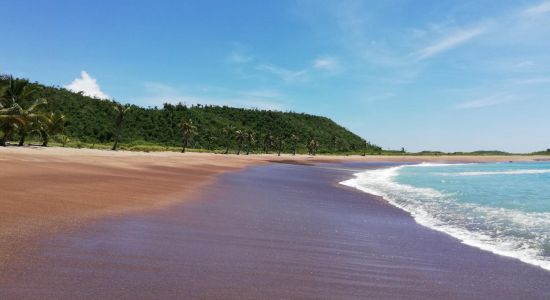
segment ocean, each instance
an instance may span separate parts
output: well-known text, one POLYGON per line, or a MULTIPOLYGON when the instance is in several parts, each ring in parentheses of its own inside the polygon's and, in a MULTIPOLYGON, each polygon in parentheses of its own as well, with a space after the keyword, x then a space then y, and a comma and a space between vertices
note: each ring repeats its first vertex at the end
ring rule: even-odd
POLYGON ((384 198, 392 204, 410 213, 418 223, 438 231, 444 232, 468 244, 497 254, 516 258, 528 263, 550 270, 550 162, 523 162, 519 163, 424 164, 397 166, 384 169, 369 170, 355 174, 355 178, 340 183, 384 198))

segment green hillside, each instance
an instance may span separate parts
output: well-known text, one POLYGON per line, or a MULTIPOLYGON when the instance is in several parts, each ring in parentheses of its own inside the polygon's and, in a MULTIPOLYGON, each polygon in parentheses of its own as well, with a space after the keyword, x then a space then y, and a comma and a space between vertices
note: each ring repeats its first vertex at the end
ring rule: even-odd
MULTIPOLYGON (((237 130, 254 134, 255 140, 252 144, 252 152, 262 152, 266 146, 273 151, 280 146, 284 152, 291 152, 293 145, 297 145, 298 152, 306 152, 306 145, 311 139, 315 139, 319 145, 317 153, 336 153, 363 152, 365 145, 363 139, 328 118, 300 113, 226 107, 225 106, 197 105, 193 106, 165 104, 163 107, 147 108, 131 105, 124 121, 120 136, 122 146, 130 144, 135 145, 139 144, 180 147, 182 140, 179 124, 181 121, 191 119, 196 128, 196 132, 189 144, 189 148, 215 150, 224 149, 229 142, 232 150, 238 146, 237 130), (298 136, 299 140, 291 139, 292 134, 298 136), (224 128, 231 128, 229 134, 224 128)), ((71 141, 89 144, 108 144, 113 141, 115 134, 115 121, 116 115, 112 101, 95 99, 62 88, 45 86, 38 83, 32 83, 28 86, 37 90, 31 97, 35 99, 42 98, 47 100, 47 104, 43 107, 44 111, 63 113, 67 120, 64 133, 71 141)), ((373 153, 380 152, 381 148, 367 143, 367 152, 373 153)), ((1 76, 0 85, 6 86, 10 80, 7 76, 1 76)), ((10 139, 17 140, 17 133, 10 132, 10 139)), ((26 99, 22 106, 29 105, 33 99, 26 99)), ((39 131, 34 132, 35 139, 39 131)))

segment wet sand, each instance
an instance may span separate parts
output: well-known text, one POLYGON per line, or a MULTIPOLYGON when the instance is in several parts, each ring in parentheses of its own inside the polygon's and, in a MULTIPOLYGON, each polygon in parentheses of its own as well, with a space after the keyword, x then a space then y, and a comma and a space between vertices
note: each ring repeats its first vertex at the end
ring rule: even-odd
MULTIPOLYGON (((513 299, 548 299, 550 295, 550 272, 507 258, 464 245, 449 236, 420 226, 406 213, 391 206, 378 197, 371 196, 337 184, 341 180, 351 177, 352 169, 366 167, 359 163, 329 164, 317 166, 282 163, 249 167, 245 170, 222 174, 200 188, 185 201, 139 213, 108 216, 74 230, 36 239, 36 246, 23 249, 17 254, 25 260, 11 260, 0 270, 0 299, 106 299, 151 299, 168 298, 191 299, 513 299)), ((369 167, 382 167, 388 163, 372 163, 369 167)))

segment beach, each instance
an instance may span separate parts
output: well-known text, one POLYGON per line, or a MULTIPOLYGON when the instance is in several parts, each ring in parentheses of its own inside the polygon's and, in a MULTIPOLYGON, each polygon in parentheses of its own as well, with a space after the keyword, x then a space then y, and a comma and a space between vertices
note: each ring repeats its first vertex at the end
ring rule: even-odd
POLYGON ((369 195, 338 184, 351 177, 354 171, 391 166, 400 163, 443 162, 525 161, 545 158, 532 156, 374 156, 360 157, 261 155, 245 156, 193 153, 143 153, 54 148, 0 149, 2 193, 0 200, 0 298, 11 299, 117 298, 122 299, 182 298, 207 299, 362 299, 366 298, 449 299, 523 298, 542 299, 550 297, 550 273, 539 268, 468 246, 449 236, 418 225, 407 213, 392 206, 379 197, 369 195))

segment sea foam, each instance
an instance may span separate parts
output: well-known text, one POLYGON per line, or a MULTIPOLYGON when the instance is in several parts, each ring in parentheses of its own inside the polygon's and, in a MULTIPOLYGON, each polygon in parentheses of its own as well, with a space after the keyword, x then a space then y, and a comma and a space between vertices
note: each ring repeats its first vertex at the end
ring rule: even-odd
POLYGON ((550 170, 532 169, 526 169, 522 170, 517 170, 495 171, 486 171, 474 172, 476 171, 469 172, 447 173, 437 173, 437 175, 446 176, 476 176, 499 175, 514 175, 537 174, 549 174, 550 170))
MULTIPOLYGON (((367 193, 380 196, 393 205, 408 212, 419 224, 450 235, 469 245, 501 255, 516 258, 524 262, 550 270, 550 259, 544 249, 549 246, 550 212, 529 212, 501 207, 494 207, 466 201, 460 201, 460 192, 442 190, 424 186, 420 187, 398 182, 397 178, 404 169, 430 167, 430 171, 448 167, 470 167, 466 165, 432 164, 417 164, 419 165, 401 166, 366 171, 354 174, 354 178, 339 183, 352 187, 367 193)), ((430 175, 449 176, 464 176, 542 174, 550 173, 549 169, 522 169, 520 170, 441 172, 435 172, 430 175)))

